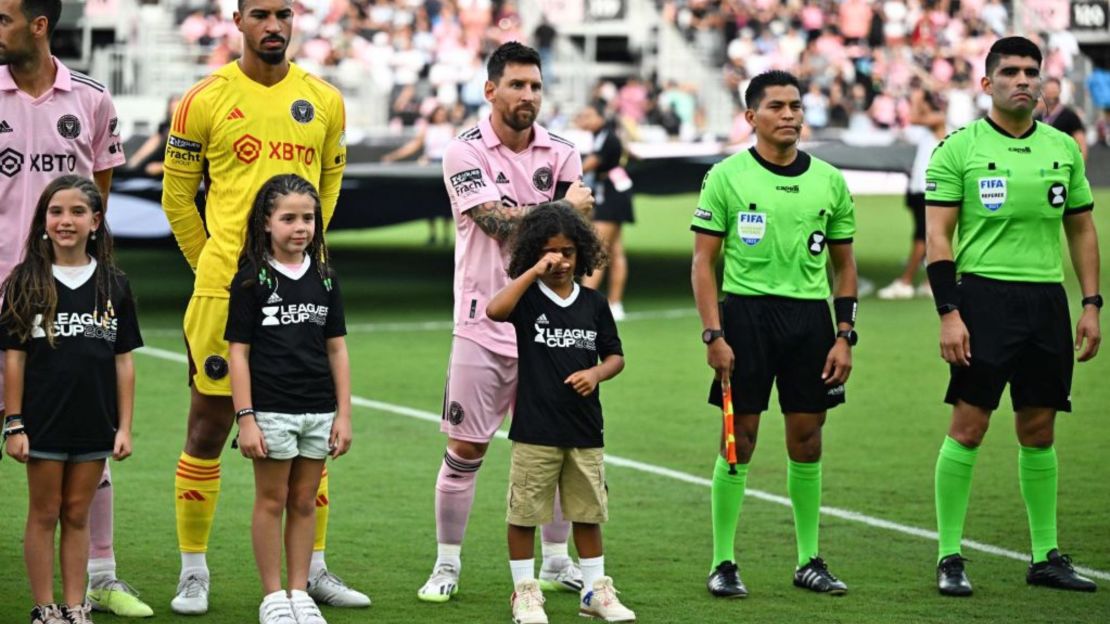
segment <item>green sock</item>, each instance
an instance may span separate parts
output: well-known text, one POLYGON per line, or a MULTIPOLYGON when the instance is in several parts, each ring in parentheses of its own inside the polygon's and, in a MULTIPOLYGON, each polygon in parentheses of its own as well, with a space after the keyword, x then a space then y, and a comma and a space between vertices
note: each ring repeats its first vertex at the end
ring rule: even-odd
POLYGON ((729 474, 729 465, 725 459, 718 455, 714 470, 711 491, 712 522, 714 551, 713 570, 723 561, 735 561, 734 540, 745 491, 749 464, 736 464, 736 475, 729 474))
POLYGON ((1057 547, 1056 511, 1057 507, 1057 482, 1058 470, 1057 457, 1054 447, 1044 449, 1021 446, 1019 450, 1019 474, 1020 488, 1026 505, 1032 545, 1033 563, 1046 562, 1048 552, 1057 547))
POLYGON ((808 564, 811 558, 817 557, 819 553, 819 518, 821 502, 821 462, 804 463, 788 460, 788 493, 792 503, 798 554, 799 567, 808 564))
POLYGON ((935 494, 938 534, 938 560, 949 555, 961 553, 961 542, 970 493, 973 470, 977 455, 979 449, 966 447, 947 435, 938 455, 935 474, 935 494))

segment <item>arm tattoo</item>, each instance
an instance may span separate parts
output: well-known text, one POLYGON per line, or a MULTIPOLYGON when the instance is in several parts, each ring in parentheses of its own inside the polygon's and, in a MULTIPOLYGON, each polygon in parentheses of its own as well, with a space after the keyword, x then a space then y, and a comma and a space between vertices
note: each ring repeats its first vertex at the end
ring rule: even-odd
POLYGON ((543 206, 552 206, 557 205, 572 209, 571 203, 564 199, 534 205, 520 206, 510 206, 501 201, 486 202, 472 208, 466 213, 485 234, 499 241, 505 241, 512 235, 523 216, 533 209, 543 206))

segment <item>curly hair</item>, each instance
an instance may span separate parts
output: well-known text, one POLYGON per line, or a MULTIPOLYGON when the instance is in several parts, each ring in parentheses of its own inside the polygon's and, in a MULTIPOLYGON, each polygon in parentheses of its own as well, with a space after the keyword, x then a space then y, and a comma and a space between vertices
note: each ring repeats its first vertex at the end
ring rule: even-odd
MULTIPOLYGON (((324 235, 324 222, 320 198, 314 186, 309 182, 294 174, 279 174, 266 181, 256 195, 247 223, 245 240, 238 263, 240 269, 249 265, 253 273, 257 273, 268 265, 268 259, 272 252, 272 242, 270 233, 266 231, 265 227, 277 204, 279 198, 292 194, 306 195, 314 200, 314 236, 305 251, 306 255, 316 260, 319 275, 325 282, 331 277, 330 256, 324 235)), ((252 279, 243 283, 244 288, 251 288, 256 282, 252 279)))
POLYGON ((543 249, 551 238, 561 234, 573 242, 576 248, 575 278, 590 275, 596 270, 606 267, 608 259, 601 242, 593 226, 577 212, 567 206, 550 204, 539 206, 524 216, 513 237, 511 247, 512 251, 508 271, 510 277, 516 278, 528 271, 543 255, 543 249))

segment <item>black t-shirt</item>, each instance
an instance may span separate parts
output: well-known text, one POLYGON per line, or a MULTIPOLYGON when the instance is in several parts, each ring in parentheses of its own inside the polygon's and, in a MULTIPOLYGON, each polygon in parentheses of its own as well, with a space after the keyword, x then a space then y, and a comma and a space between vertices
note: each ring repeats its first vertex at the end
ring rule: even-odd
POLYGON ((1038 119, 1047 123, 1056 129, 1070 136, 1084 129, 1083 123, 1076 113, 1069 107, 1064 106, 1060 109, 1058 113, 1041 116, 1038 119))
POLYGON ((599 163, 597 173, 605 173, 619 166, 623 152, 621 141, 617 135, 613 124, 606 124, 598 133, 594 135, 593 154, 598 157, 599 163))
POLYGON ((233 278, 230 290, 229 314, 224 338, 228 341, 251 345, 249 361, 253 409, 283 413, 322 413, 336 410, 336 393, 326 346, 327 339, 345 335, 346 329, 338 282, 334 274, 326 280, 321 278, 315 260, 306 258, 305 262, 296 272, 272 262, 258 270, 244 267, 233 278))
POLYGON ((517 394, 509 435, 512 440, 532 444, 569 448, 603 448, 603 424, 599 388, 590 397, 582 397, 564 382, 572 373, 592 367, 609 355, 623 355, 620 339, 606 299, 595 290, 577 285, 570 299, 563 300, 538 282, 526 291, 508 319, 516 329, 518 356, 518 375, 517 394))
MULTIPOLYGON (((115 355, 131 352, 143 344, 139 329, 134 303, 127 278, 119 271, 114 272, 108 302, 97 302, 96 273, 107 269, 93 265, 74 280, 56 269, 54 283, 58 298, 53 327, 54 346, 50 346, 40 315, 29 339, 22 342, 9 332, 10 324, 4 323, 0 328, 0 348, 26 352, 22 408, 22 416, 32 450, 44 452, 82 453, 112 450, 118 423, 118 400, 115 355)), ((4 300, 12 302, 12 292, 4 300)))

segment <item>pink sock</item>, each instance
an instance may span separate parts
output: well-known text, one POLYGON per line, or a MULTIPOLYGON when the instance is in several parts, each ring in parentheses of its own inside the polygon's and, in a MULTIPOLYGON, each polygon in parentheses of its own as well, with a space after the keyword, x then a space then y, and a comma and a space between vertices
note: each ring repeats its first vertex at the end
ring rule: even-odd
POLYGON ((113 490, 108 462, 105 462, 104 472, 91 504, 89 522, 90 536, 89 559, 110 559, 114 557, 113 540, 113 490))
POLYGON ((551 522, 541 527, 541 538, 543 543, 557 543, 566 544, 571 530, 571 523, 565 520, 562 513, 560 501, 560 491, 556 488, 553 511, 553 518, 551 522))
POLYGON ((447 450, 437 478, 435 506, 438 543, 443 544, 461 545, 474 499, 477 473, 483 460, 470 460, 464 459, 447 450))

